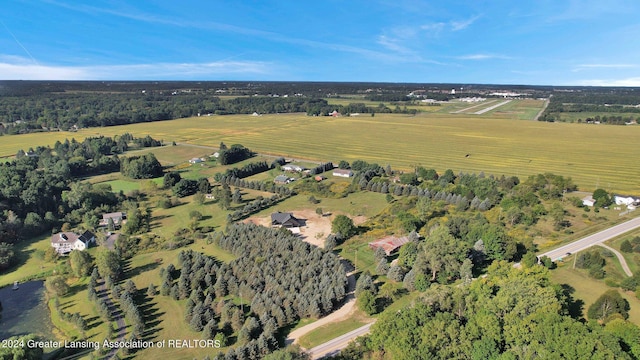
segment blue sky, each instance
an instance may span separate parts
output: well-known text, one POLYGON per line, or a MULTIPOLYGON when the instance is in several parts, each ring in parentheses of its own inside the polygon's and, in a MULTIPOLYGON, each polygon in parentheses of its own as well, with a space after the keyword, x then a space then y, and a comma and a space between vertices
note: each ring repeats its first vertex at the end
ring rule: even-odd
POLYGON ((0 79, 109 80, 222 80, 432 82, 552 85, 593 85, 640 86, 640 2, 636 0, 538 0, 534 1, 492 0, 463 0, 429 1, 409 0, 225 1, 183 0, 177 1, 125 0, 2 0, 0 15, 0 79))

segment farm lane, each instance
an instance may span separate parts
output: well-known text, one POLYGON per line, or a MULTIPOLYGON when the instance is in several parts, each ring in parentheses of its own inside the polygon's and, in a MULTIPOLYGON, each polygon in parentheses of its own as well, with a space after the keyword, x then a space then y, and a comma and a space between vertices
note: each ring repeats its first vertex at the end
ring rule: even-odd
POLYGON ((326 356, 332 356, 338 353, 342 349, 346 347, 351 341, 360 336, 362 336, 368 333, 371 327, 376 321, 365 325, 348 333, 333 339, 315 347, 306 352, 311 356, 311 359, 318 359, 322 358, 326 356))
POLYGON ((568 254, 573 254, 618 236, 640 227, 640 217, 638 217, 633 219, 580 239, 568 244, 542 254, 538 255, 538 259, 544 256, 550 257, 549 258, 554 261, 560 260, 568 254))
POLYGON ((550 102, 550 99, 546 99, 544 102, 543 108, 539 111, 533 120, 534 121, 538 121, 539 119, 547 108, 550 102))
MULTIPOLYGON (((107 305, 111 312, 113 320, 116 321, 117 327, 117 335, 114 341, 122 342, 125 341, 126 324, 124 318, 122 311, 116 311, 118 308, 116 304, 112 300, 108 293, 108 292, 104 279, 99 288, 100 292, 100 297, 105 297, 105 301, 107 305), (116 314, 114 317, 114 313, 116 314)), ((104 359, 111 359, 115 357, 119 349, 117 348, 112 348, 108 353, 104 359)))
POLYGON ((615 254, 619 261, 624 271, 627 275, 628 276, 632 278, 633 274, 628 265, 625 259, 622 254, 615 249, 606 245, 603 243, 599 243, 598 245, 610 251, 615 254))

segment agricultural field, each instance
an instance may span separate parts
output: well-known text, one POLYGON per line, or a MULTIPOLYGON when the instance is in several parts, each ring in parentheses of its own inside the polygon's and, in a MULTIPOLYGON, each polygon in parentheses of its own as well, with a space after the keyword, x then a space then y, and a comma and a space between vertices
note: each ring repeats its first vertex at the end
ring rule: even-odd
POLYGON ((258 152, 323 161, 355 160, 361 159, 408 170, 417 165, 432 167, 439 171, 450 168, 456 172, 483 172, 487 174, 524 176, 546 172, 550 172, 572 177, 582 190, 592 190, 598 186, 614 191, 629 193, 640 193, 640 184, 634 180, 640 177, 640 169, 636 166, 634 149, 620 139, 633 138, 640 134, 640 127, 590 126, 575 124, 520 121, 493 118, 487 115, 433 114, 412 115, 378 114, 374 117, 308 117, 302 114, 266 115, 258 118, 242 115, 196 118, 86 130, 78 133, 87 136, 118 134, 127 131, 137 135, 149 134, 154 137, 215 147, 222 141, 228 144, 240 143, 258 152))
MULTIPOLYGON (((590 126, 578 124, 511 121, 533 111, 534 107, 526 101, 512 102, 482 115, 423 113, 415 115, 378 114, 374 117, 309 117, 303 114, 278 114, 255 117, 244 115, 202 117, 113 127, 85 129, 68 135, 78 138, 101 135, 113 136, 127 131, 137 136, 147 135, 167 141, 217 147, 221 140, 228 144, 240 143, 260 153, 320 161, 356 160, 360 159, 381 164, 391 164, 394 168, 408 170, 417 165, 434 168, 440 172, 450 167, 454 172, 485 172, 485 174, 525 176, 545 172, 550 172, 572 177, 582 190, 592 190, 599 186, 611 191, 627 193, 640 193, 640 169, 636 165, 634 148, 621 139, 631 139, 640 135, 640 126, 590 126)), ((4 136, 0 154, 10 155, 27 146, 51 145, 62 133, 4 136)), ((202 148, 197 154, 208 151, 202 148)))

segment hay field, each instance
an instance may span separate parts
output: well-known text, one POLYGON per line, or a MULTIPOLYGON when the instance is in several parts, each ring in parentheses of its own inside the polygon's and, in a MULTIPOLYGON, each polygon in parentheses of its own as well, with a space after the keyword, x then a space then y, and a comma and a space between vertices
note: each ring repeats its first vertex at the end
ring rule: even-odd
MULTIPOLYGON (((217 147, 221 140, 228 144, 240 143, 258 152, 297 158, 337 162, 342 159, 349 161, 359 159, 408 170, 417 165, 434 168, 440 172, 450 168, 455 172, 483 172, 487 174, 524 176, 546 172, 551 172, 572 177, 582 190, 592 190, 597 186, 623 193, 640 194, 640 169, 637 165, 638 152, 632 144, 640 134, 640 126, 621 126, 513 121, 534 106, 524 103, 508 110, 519 114, 510 113, 510 119, 507 112, 479 115, 425 113, 414 116, 397 114, 377 114, 373 117, 309 117, 303 114, 276 114, 257 117, 240 115, 201 117, 103 128, 84 129, 71 135, 78 139, 88 136, 104 135, 109 136, 126 132, 139 136, 150 134, 153 138, 217 147)), ((2 151, 7 151, 6 139, 13 142, 15 147, 7 152, 12 155, 21 147, 50 144, 55 140, 51 134, 29 134, 28 145, 20 142, 22 136, 2 136, 2 151)))

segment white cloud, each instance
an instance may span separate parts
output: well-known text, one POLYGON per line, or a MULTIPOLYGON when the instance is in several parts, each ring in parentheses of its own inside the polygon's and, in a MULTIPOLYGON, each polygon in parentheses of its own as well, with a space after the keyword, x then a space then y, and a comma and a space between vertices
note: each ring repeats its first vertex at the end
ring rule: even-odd
POLYGON ((377 43, 383 46, 392 51, 400 53, 411 53, 412 51, 405 47, 399 44, 402 41, 396 38, 392 38, 385 35, 380 35, 378 38, 377 43))
POLYGON ((458 31, 463 30, 470 26, 471 25, 477 20, 481 17, 478 15, 473 17, 466 20, 456 21, 452 21, 448 24, 451 26, 451 30, 454 31, 458 31))
POLYGON ((224 77, 228 74, 266 74, 270 72, 270 67, 268 63, 247 61, 223 61, 204 63, 164 63, 115 65, 68 66, 35 64, 19 57, 0 55, 0 79, 7 80, 97 80, 110 79, 129 80, 152 79, 173 78, 177 79, 197 77, 224 77))
POLYGON ((578 64, 572 71, 576 72, 585 70, 590 69, 621 69, 634 68, 638 67, 638 65, 632 64, 578 64))
POLYGON ((584 80, 580 81, 579 84, 585 86, 595 86, 628 87, 636 87, 640 86, 640 77, 629 77, 631 78, 619 79, 614 79, 616 80, 611 79, 603 80, 604 79, 584 80))
POLYGON ((490 54, 485 54, 482 53, 478 54, 472 54, 455 57, 460 60, 479 60, 498 59, 511 59, 511 57, 506 56, 502 55, 490 54))

